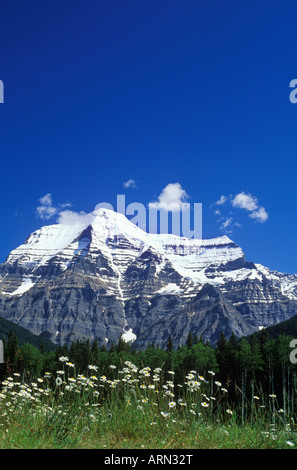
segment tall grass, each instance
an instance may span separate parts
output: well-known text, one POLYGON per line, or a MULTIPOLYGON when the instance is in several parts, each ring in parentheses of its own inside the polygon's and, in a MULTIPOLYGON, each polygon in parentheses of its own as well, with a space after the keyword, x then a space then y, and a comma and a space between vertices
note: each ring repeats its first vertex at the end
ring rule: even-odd
POLYGON ((45 373, 44 377, 32 378, 14 374, 2 382, 0 394, 0 448, 144 448, 149 449, 194 448, 294 448, 297 444, 294 415, 287 408, 286 413, 279 407, 276 396, 266 394, 254 386, 252 390, 260 395, 246 396, 242 390, 237 389, 242 398, 240 406, 235 407, 229 402, 228 389, 217 378, 212 370, 203 376, 197 371, 189 371, 181 382, 175 380, 175 372, 157 368, 152 370, 148 367, 138 368, 127 360, 120 369, 112 365, 104 375, 96 366, 90 365, 84 374, 78 374, 74 365, 65 357, 60 357, 61 367, 55 374, 45 373))

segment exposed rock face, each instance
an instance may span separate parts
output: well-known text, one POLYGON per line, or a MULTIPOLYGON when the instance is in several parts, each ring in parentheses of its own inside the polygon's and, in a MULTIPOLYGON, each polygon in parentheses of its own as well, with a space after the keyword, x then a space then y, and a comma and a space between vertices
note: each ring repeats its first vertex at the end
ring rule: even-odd
POLYGON ((273 272, 258 264, 247 262, 241 249, 226 236, 210 240, 187 239, 171 235, 154 235, 145 233, 122 215, 105 209, 94 212, 91 222, 84 225, 53 225, 43 227, 32 234, 25 243, 11 252, 5 262, 0 265, 0 315, 58 344, 69 343, 77 339, 97 339, 100 345, 115 342, 123 335, 125 340, 132 341, 140 348, 152 343, 161 347, 165 347, 170 334, 175 345, 185 343, 189 332, 215 343, 223 330, 227 338, 233 332, 238 336, 245 335, 264 327, 286 320, 297 314, 297 276, 273 272))

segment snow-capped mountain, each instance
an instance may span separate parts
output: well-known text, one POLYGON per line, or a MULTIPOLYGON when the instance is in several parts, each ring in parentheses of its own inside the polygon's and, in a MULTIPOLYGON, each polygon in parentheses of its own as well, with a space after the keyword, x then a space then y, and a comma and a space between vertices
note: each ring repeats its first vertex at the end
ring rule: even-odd
POLYGON ((162 347, 166 344, 170 334, 176 345, 186 342, 189 331, 214 343, 222 330, 228 338, 232 331, 239 336, 245 335, 264 327, 288 319, 297 314, 297 275, 277 273, 259 264, 247 262, 242 249, 226 236, 207 240, 188 239, 172 235, 154 235, 145 232, 132 223, 123 215, 107 209, 100 209, 93 212, 88 221, 71 225, 56 224, 43 227, 30 235, 26 242, 10 253, 5 262, 0 265, 0 315, 30 330, 59 344, 68 343, 77 339, 97 339, 100 345, 115 342, 122 336, 127 341, 134 341, 139 348, 151 343, 162 347))

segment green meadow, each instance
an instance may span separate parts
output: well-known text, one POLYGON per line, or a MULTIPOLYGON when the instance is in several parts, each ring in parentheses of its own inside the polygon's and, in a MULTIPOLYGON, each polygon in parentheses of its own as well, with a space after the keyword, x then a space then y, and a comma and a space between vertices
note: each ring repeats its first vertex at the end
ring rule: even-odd
MULTIPOLYGON (((188 344, 175 350, 170 343, 165 351, 151 346, 145 351, 134 351, 121 342, 109 351, 87 343, 78 342, 69 348, 59 348, 55 351, 47 351, 26 345, 16 348, 13 357, 7 361, 0 385, 0 448, 5 449, 293 449, 297 446, 296 423, 296 368, 289 360, 289 337, 284 336, 275 340, 265 338, 251 343, 246 340, 235 341, 232 337, 228 342, 222 337, 215 349, 201 341, 189 339, 188 344)), ((6 343, 6 352, 13 346, 6 343)))

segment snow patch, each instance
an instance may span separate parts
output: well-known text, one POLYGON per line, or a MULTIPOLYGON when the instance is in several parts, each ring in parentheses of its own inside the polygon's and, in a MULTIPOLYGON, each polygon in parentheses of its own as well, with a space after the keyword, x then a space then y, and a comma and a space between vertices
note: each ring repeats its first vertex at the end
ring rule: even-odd
POLYGON ((23 281, 23 282, 14 292, 5 294, 13 296, 16 295, 21 295, 25 292, 32 288, 35 284, 30 278, 25 278, 23 281))
POLYGON ((177 284, 173 283, 169 283, 168 285, 163 287, 156 292, 156 294, 166 295, 169 294, 178 294, 183 292, 182 290, 177 284))
POLYGON ((125 332, 122 336, 122 338, 126 343, 129 342, 133 343, 137 338, 137 337, 133 332, 131 327, 129 330, 125 332))
POLYGON ((257 269, 252 269, 249 274, 249 276, 248 274, 249 279, 257 279, 261 281, 263 280, 263 275, 256 270, 257 269))

